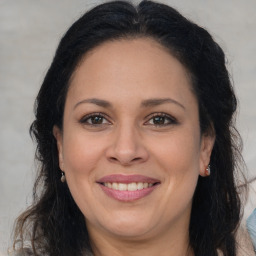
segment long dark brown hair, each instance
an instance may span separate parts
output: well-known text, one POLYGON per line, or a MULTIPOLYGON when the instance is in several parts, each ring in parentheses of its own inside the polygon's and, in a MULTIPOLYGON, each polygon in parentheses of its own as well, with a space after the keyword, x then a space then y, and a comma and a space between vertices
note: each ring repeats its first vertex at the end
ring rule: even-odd
POLYGON ((196 256, 216 256, 218 250, 227 256, 236 256, 235 233, 241 217, 241 208, 237 185, 242 176, 237 173, 242 159, 240 155, 240 137, 234 126, 234 116, 237 106, 237 102, 225 64, 225 55, 220 47, 206 30, 188 20, 173 8, 162 4, 149 1, 143 1, 136 6, 124 1, 112 1, 98 6, 86 13, 72 25, 62 39, 57 49, 55 56, 43 82, 35 103, 35 119, 31 126, 30 132, 37 143, 36 157, 40 165, 37 179, 34 186, 34 201, 31 207, 17 219, 14 246, 22 249, 28 241, 33 255, 50 255, 73 256, 84 255, 91 251, 89 237, 83 215, 75 203, 66 184, 60 182, 61 173, 59 168, 56 141, 52 132, 54 124, 62 129, 63 114, 66 97, 71 77, 78 64, 86 53, 97 46, 107 41, 131 38, 146 37, 152 38, 161 44, 175 57, 181 62, 191 75, 193 89, 198 101, 201 133, 215 132, 216 140, 212 153, 210 163, 212 171, 210 177, 205 178, 199 177, 198 183, 194 196, 189 231, 190 245, 196 256))

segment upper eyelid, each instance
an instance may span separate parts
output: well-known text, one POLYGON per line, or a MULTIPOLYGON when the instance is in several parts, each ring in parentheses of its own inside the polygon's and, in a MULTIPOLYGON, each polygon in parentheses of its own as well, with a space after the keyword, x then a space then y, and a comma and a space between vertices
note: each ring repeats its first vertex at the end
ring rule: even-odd
POLYGON ((103 117, 104 118, 109 122, 112 122, 108 119, 110 119, 109 116, 101 112, 97 112, 93 113, 87 114, 81 117, 83 118, 80 118, 80 122, 84 122, 82 121, 89 119, 90 117, 99 116, 103 117))
POLYGON ((152 118, 160 116, 161 117, 163 117, 169 119, 169 123, 165 124, 152 124, 152 125, 161 127, 168 126, 176 124, 180 123, 179 122, 176 118, 171 115, 166 113, 161 113, 161 112, 159 113, 155 113, 148 115, 148 117, 144 123, 144 125, 150 125, 148 124, 147 124, 152 118))
POLYGON ((146 116, 144 119, 152 118, 158 116, 168 117, 173 120, 176 120, 176 118, 169 114, 162 112, 154 112, 156 113, 152 113, 146 116))

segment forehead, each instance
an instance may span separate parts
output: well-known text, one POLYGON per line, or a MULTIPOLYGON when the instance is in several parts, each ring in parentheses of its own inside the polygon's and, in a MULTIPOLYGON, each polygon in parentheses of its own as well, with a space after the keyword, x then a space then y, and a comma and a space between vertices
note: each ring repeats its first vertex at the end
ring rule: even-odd
POLYGON ((72 77, 69 93, 78 97, 92 96, 103 97, 111 96, 114 100, 114 95, 119 96, 130 94, 147 98, 151 98, 153 93, 155 97, 162 97, 172 89, 174 96, 176 93, 177 98, 182 98, 185 91, 192 91, 191 80, 186 68, 164 47, 153 39, 149 38, 138 38, 134 39, 124 39, 106 42, 95 48, 86 54, 76 69, 72 77))

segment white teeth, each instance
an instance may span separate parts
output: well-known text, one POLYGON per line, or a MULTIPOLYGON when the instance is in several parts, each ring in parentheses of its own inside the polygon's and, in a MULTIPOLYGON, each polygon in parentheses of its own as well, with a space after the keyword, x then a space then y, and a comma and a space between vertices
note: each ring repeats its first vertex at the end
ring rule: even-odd
POLYGON ((126 184, 127 183, 119 183, 113 182, 115 183, 106 182, 108 183, 104 183, 104 186, 111 188, 115 190, 124 191, 133 191, 145 189, 146 188, 151 187, 154 185, 151 183, 144 183, 140 182, 136 183, 134 182, 126 184))
POLYGON ((118 184, 116 183, 112 183, 112 189, 118 190, 118 184))
POLYGON ((127 190, 127 184, 119 183, 118 186, 118 190, 123 191, 127 190))
POLYGON ((141 183, 137 183, 137 188, 138 190, 142 190, 143 188, 143 183, 139 182, 141 183))
POLYGON ((135 183, 129 183, 128 186, 128 191, 133 191, 137 190, 137 184, 135 183))
POLYGON ((146 183, 143 183, 143 188, 148 188, 148 185, 150 184, 146 183))

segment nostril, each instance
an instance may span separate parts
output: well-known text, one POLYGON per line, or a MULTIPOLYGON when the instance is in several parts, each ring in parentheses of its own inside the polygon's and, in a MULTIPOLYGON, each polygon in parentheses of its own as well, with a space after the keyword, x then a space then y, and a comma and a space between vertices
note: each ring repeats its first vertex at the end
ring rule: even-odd
POLYGON ((133 163, 137 163, 137 162, 141 161, 142 158, 138 157, 131 159, 127 159, 119 158, 121 159, 114 157, 110 157, 108 158, 109 160, 110 161, 114 163, 119 163, 123 165, 129 165, 133 163))
POLYGON ((113 161, 118 161, 117 158, 113 157, 108 158, 113 161))
POLYGON ((138 158, 135 158, 131 161, 137 161, 141 159, 142 158, 136 157, 138 158))

